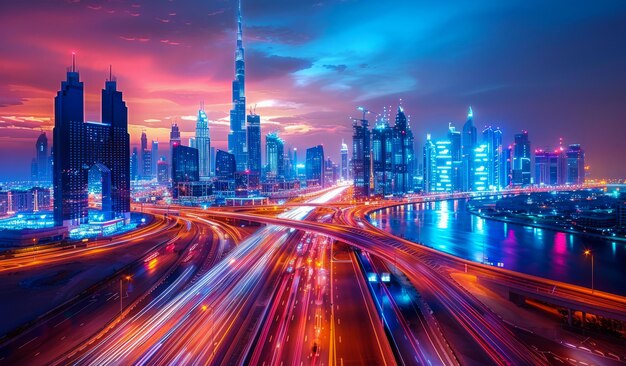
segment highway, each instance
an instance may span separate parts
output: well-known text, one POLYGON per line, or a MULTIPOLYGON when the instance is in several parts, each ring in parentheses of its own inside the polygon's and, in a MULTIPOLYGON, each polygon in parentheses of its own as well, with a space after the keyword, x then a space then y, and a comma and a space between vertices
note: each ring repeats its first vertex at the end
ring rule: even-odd
MULTIPOLYGON (((249 348, 232 341, 242 338, 242 333, 255 332, 254 324, 244 321, 250 319, 259 321, 268 304, 263 302, 264 287, 270 285, 286 269, 288 254, 295 249, 283 244, 289 239, 290 231, 274 226, 263 228, 241 243, 222 260, 192 284, 178 293, 170 301, 151 301, 140 313, 126 318, 116 327, 92 345, 73 351, 56 363, 61 364, 69 362, 105 364, 117 364, 142 363, 161 364, 207 362, 218 359, 224 362, 241 362, 249 348)), ((311 212, 313 208, 298 208, 281 215, 280 219, 302 219, 311 212)), ((339 188, 321 196, 316 202, 328 201, 345 189, 339 188)))

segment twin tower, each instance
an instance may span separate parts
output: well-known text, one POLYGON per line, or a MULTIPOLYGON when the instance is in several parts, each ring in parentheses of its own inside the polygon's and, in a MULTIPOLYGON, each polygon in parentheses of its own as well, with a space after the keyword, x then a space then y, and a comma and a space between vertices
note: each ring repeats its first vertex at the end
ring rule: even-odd
POLYGON ((84 120, 84 87, 81 81, 73 57, 72 67, 68 70, 66 80, 61 83, 61 87, 55 98, 55 125, 53 131, 53 155, 54 217, 56 225, 70 227, 88 223, 88 192, 90 176, 96 176, 101 184, 102 204, 101 214, 103 220, 120 219, 128 221, 130 217, 130 137, 128 133, 128 111, 121 92, 116 89, 116 82, 111 75, 102 91, 102 122, 88 122, 84 120))

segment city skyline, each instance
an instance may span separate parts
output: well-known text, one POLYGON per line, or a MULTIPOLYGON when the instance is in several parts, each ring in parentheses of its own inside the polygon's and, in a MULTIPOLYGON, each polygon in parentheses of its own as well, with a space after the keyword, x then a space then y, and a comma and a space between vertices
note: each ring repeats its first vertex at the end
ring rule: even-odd
MULTIPOLYGON (((614 166, 602 156, 624 156, 616 142, 623 129, 619 87, 623 73, 611 74, 625 57, 615 36, 622 25, 618 21, 625 7, 617 2, 596 9, 579 5, 563 9, 557 5, 494 5, 482 1, 469 10, 477 16, 499 12, 506 19, 523 20, 542 10, 546 14, 534 26, 522 30, 511 25, 504 27, 504 35, 518 37, 519 44, 484 38, 489 28, 496 26, 494 16, 468 35, 460 36, 458 29, 471 20, 464 19, 446 34, 448 41, 426 37, 445 21, 458 20, 459 14, 427 4, 399 5, 439 16, 427 18, 422 27, 408 25, 402 33, 392 27, 364 45, 355 34, 378 23, 370 18, 363 25, 339 24, 338 15, 355 8, 356 4, 295 4, 288 7, 273 1, 265 6, 242 2, 248 78, 247 102, 261 116, 262 134, 278 129, 289 146, 303 150, 322 141, 332 161, 339 161, 341 139, 350 139, 354 105, 364 105, 376 112, 402 98, 416 139, 416 151, 421 151, 427 133, 435 134, 450 120, 460 127, 466 107, 472 105, 476 112, 475 126, 480 130, 486 125, 500 126, 504 134, 504 144, 509 144, 518 130, 526 129, 533 135, 533 146, 540 148, 556 146, 558 139, 587 146, 591 178, 613 178, 626 176, 622 166, 614 166), (314 20, 323 16, 330 29, 342 30, 335 37, 312 29, 310 23, 295 25, 296 20, 278 21, 279 15, 295 12, 310 8, 314 20), (393 45, 399 56, 411 56, 397 65, 405 67, 391 73, 374 56, 393 45), (354 56, 336 55, 320 46, 343 38, 354 56), (519 55, 496 63, 494 52, 477 55, 479 48, 492 49, 496 44, 505 55, 519 55), (535 50, 547 51, 554 61, 539 64, 535 50), (409 39, 423 46, 416 52, 405 45, 409 39), (454 81, 442 74, 444 70, 453 71, 454 81), (555 49, 544 50, 548 42, 557 42, 555 49), (463 68, 473 71, 470 81, 467 74, 459 74, 463 68), (491 70, 476 64, 491 61, 491 70), (557 25, 575 32, 557 31, 557 25), (588 129, 589 123, 602 128, 588 129), (486 85, 498 82, 512 85, 486 85), (459 38, 467 38, 454 47, 459 38)), ((34 21, 45 14, 56 29, 25 49, 19 41, 29 39, 37 27, 26 30, 17 25, 3 39, 12 56, 0 73, 5 86, 0 89, 0 123, 3 127, 1 150, 21 151, 17 159, 1 154, 0 180, 29 178, 33 144, 43 128, 51 141, 52 105, 50 101, 74 50, 81 76, 90 86, 104 82, 110 63, 122 86, 129 104, 129 129, 133 146, 137 146, 143 129, 152 140, 167 141, 171 122, 178 121, 184 142, 194 135, 198 102, 205 102, 214 147, 226 150, 230 103, 236 1, 204 4, 201 17, 188 7, 171 3, 159 18, 156 9, 123 3, 115 5, 58 4, 48 10, 45 3, 37 11, 17 4, 2 4, 4 17, 29 11, 34 21), (62 18, 71 16, 75 23, 97 20, 98 26, 89 35, 68 36, 72 26, 64 24, 62 18), (101 32, 112 24, 120 24, 119 34, 101 32), (91 44, 100 42, 107 47, 94 50, 91 44), (46 65, 37 64, 36 59, 46 59, 46 65), (146 80, 158 71, 160 77, 146 80), (64 40, 54 44, 54 37, 64 40)), ((97 90, 86 90, 85 120, 99 120, 97 90)), ((383 10, 384 17, 401 16, 399 9, 381 9, 372 4, 362 4, 356 13, 364 15, 383 10)))

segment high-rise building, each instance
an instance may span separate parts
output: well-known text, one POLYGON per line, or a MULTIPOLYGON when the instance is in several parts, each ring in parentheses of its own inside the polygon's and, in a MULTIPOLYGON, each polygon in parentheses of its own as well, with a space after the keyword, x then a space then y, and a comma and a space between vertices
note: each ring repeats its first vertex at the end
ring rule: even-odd
POLYGON ((262 162, 261 157, 262 153, 261 146, 261 128, 260 115, 254 114, 247 115, 247 138, 248 160, 248 169, 260 177, 262 169, 262 162))
POLYGON ((435 142, 435 149, 436 153, 435 158, 435 173, 433 179, 434 183, 431 192, 451 192, 453 189, 451 171, 452 164, 451 147, 451 142, 448 140, 440 140, 435 142))
POLYGON ((216 152, 216 162, 215 173, 216 177, 223 179, 234 179, 234 175, 237 170, 235 155, 219 149, 216 152))
POLYGON ((210 163, 211 171, 210 171, 212 176, 215 175, 216 150, 215 147, 211 147, 210 150, 211 157, 210 159, 210 163))
POLYGON ((535 149, 535 161, 534 165, 535 169, 535 177, 534 184, 539 185, 554 185, 563 184, 566 171, 566 159, 562 147, 553 151, 540 149, 535 149))
POLYGON ((500 129, 489 126, 483 130, 482 134, 483 136, 483 142, 486 146, 486 151, 488 160, 487 165, 487 188, 490 190, 499 190, 504 187, 501 181, 502 157, 502 133, 500 129))
POLYGON ((139 161, 137 147, 133 147, 132 154, 130 158, 131 180, 136 181, 138 178, 139 164, 138 159, 139 161))
POLYGON ((324 153, 322 144, 317 146, 306 149, 306 178, 308 186, 312 185, 323 186, 324 168, 324 153))
POLYGON ((36 172, 37 180, 42 181, 49 181, 51 180, 49 168, 48 147, 48 142, 46 134, 42 131, 36 142, 36 172))
POLYGON ((148 149, 147 144, 147 136, 145 130, 142 131, 140 142, 141 144, 141 150, 142 152, 147 150, 148 149))
POLYGON ((437 154, 437 150, 435 145, 431 139, 431 135, 428 133, 426 142, 423 149, 423 188, 424 192, 429 193, 435 191, 436 183, 437 160, 436 159, 437 154))
MULTIPOLYGON (((366 198, 370 196, 371 151, 370 140, 370 132, 368 126, 368 120, 364 119, 353 121, 353 149, 352 147, 353 156, 352 160, 353 164, 353 174, 354 196, 361 198, 366 198)), ((307 152, 307 164, 308 162, 308 150, 307 152)))
POLYGON ((284 141, 278 136, 277 132, 273 132, 266 135, 266 155, 267 167, 266 171, 267 173, 266 177, 268 180, 284 178, 284 141))
POLYGON ((196 142, 196 138, 194 137, 190 137, 188 140, 188 145, 186 146, 190 147, 195 148, 197 149, 196 142))
POLYGON ((145 149, 147 150, 143 150, 142 157, 143 161, 142 162, 142 179, 146 179, 147 180, 151 179, 153 175, 152 168, 152 154, 151 150, 145 149))
POLYGON ((178 183, 195 182, 199 181, 199 165, 198 150, 194 148, 182 145, 173 145, 172 164, 172 171, 171 178, 172 176, 173 197, 178 198, 178 183))
POLYGON ((232 99, 233 107, 230 112, 230 131, 228 137, 228 149, 230 153, 234 154, 237 166, 237 170, 242 171, 246 170, 248 161, 247 157, 246 136, 246 108, 245 85, 245 70, 244 51, 242 37, 242 29, 241 0, 238 1, 237 16, 237 37, 235 55, 235 77, 232 83, 232 99))
POLYGON ((158 177, 158 171, 159 151, 159 145, 158 140, 152 140, 151 149, 152 170, 152 173, 154 177, 158 177))
POLYGON ((451 182, 453 191, 462 191, 464 179, 463 175, 465 172, 464 167, 468 166, 463 163, 461 132, 457 130, 450 122, 448 128, 448 139, 450 142, 451 168, 450 173, 451 182))
POLYGON ((157 162, 157 179, 158 183, 167 183, 169 180, 169 164, 163 159, 162 159, 157 162))
POLYGON ((373 193, 379 195, 388 195, 393 193, 392 189, 393 173, 393 130, 390 126, 386 117, 386 112, 378 120, 375 127, 371 130, 371 157, 373 169, 372 170, 374 186, 373 187, 373 193))
POLYGON ((395 122, 393 129, 393 158, 392 162, 393 166, 393 193, 401 195, 412 189, 413 180, 412 163, 414 159, 413 148, 413 136, 409 126, 407 118, 402 106, 398 106, 395 122))
MULTIPOLYGON (((341 156, 341 179, 346 180, 350 179, 349 178, 348 171, 349 173, 348 164, 348 147, 342 138, 342 143, 340 152, 341 156)), ((295 160, 293 164, 295 168, 296 163, 295 160)), ((294 149, 294 158, 295 156, 295 147, 294 149)))
POLYGON ((474 166, 474 159, 473 155, 477 144, 477 131, 473 121, 473 112, 470 105, 468 112, 466 121, 463 127, 461 137, 461 151, 463 164, 461 176, 462 176, 462 184, 461 191, 472 191, 474 166))
POLYGON ((171 163, 172 162, 173 150, 175 145, 181 145, 181 137, 179 128, 176 122, 175 122, 171 125, 170 138, 170 149, 169 154, 170 152, 170 157, 169 162, 171 163))
POLYGON ((523 131, 519 134, 516 134, 514 139, 512 173, 512 184, 516 186, 526 186, 531 184, 531 144, 529 140, 527 131, 523 131))
POLYGON ((300 173, 298 170, 298 161, 297 152, 297 148, 294 147, 293 150, 293 156, 292 161, 294 172, 294 177, 297 179, 300 173))
POLYGON ((207 115, 204 109, 204 105, 198 110, 198 116, 196 126, 195 146, 198 150, 199 164, 199 173, 200 177, 209 177, 211 172, 210 151, 210 134, 207 115))
POLYGON ((54 147, 53 179, 54 183, 54 220, 57 225, 72 226, 88 222, 88 171, 95 168, 100 172, 102 187, 102 210, 108 209, 107 216, 130 219, 130 138, 128 133, 127 108, 120 92, 116 88, 116 82, 111 75, 102 92, 102 123, 84 121, 84 88, 73 60, 72 68, 67 72, 67 80, 63 81, 55 99, 55 126, 53 131, 54 147))
POLYGON ((475 147, 473 155, 474 160, 473 164, 472 189, 474 191, 486 191, 493 188, 489 184, 491 153, 486 143, 482 143, 475 147))
POLYGON ((570 144, 566 154, 567 158, 567 171, 566 184, 584 184, 585 180, 585 152, 579 144, 570 144))

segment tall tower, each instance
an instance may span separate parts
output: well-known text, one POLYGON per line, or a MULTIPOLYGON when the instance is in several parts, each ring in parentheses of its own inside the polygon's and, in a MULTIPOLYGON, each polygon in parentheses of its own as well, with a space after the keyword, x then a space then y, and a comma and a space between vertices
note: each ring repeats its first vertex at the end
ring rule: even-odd
POLYGON ((342 138, 341 152, 340 150, 341 156, 341 178, 344 180, 348 180, 348 147, 342 138))
POLYGON ((246 131, 245 121, 246 109, 245 86, 245 70, 244 51, 242 37, 241 0, 239 0, 237 14, 237 37, 235 55, 235 77, 232 83, 232 99, 233 107, 230 112, 230 130, 228 138, 228 146, 229 152, 235 156, 237 170, 241 171, 246 170, 248 161, 247 160, 246 131))
POLYGON ((37 180, 42 181, 50 181, 48 157, 48 142, 46 134, 42 131, 36 142, 36 154, 37 180))
POLYGON ((472 190, 473 185, 474 165, 474 154, 477 142, 477 130, 473 123, 473 112, 471 106, 470 106, 468 111, 467 118, 462 130, 461 141, 461 151, 463 164, 462 177, 462 190, 467 191, 472 190))
POLYGON ((199 166, 199 177, 210 177, 210 141, 208 125, 208 118, 204 110, 204 105, 202 105, 198 113, 198 117, 196 127, 196 134, 195 145, 198 150, 199 166))
POLYGON ((247 116, 247 141, 248 163, 248 169, 260 177, 262 168, 261 155, 261 132, 260 115, 253 113, 247 116))
POLYGON ((180 132, 179 127, 178 127, 176 122, 175 122, 171 125, 170 138, 170 164, 171 164, 173 156, 173 150, 174 146, 182 144, 181 143, 180 132))

